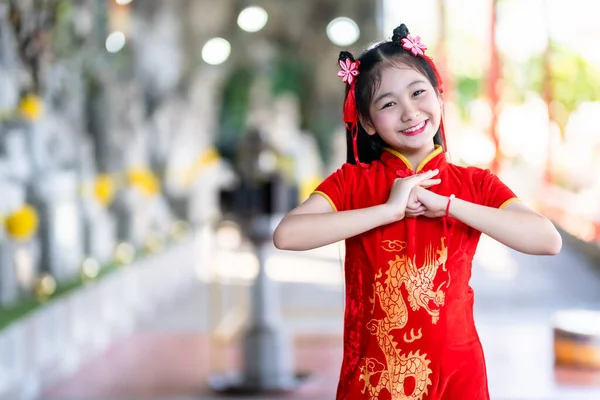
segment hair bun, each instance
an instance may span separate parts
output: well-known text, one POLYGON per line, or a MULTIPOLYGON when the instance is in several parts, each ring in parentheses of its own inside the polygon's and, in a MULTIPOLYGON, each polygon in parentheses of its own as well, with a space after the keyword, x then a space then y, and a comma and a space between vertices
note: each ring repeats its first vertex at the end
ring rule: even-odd
POLYGON ((402 24, 393 30, 392 42, 397 42, 399 43, 403 39, 410 33, 406 25, 402 24))
POLYGON ((352 60, 350 61, 352 62, 356 61, 354 57, 350 52, 346 51, 341 51, 339 54, 338 61, 344 61, 348 59, 352 60))

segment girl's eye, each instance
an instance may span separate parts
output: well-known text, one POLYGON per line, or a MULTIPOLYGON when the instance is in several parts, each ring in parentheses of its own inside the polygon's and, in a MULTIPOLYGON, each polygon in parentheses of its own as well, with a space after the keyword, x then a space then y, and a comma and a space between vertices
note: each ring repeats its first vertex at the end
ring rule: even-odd
POLYGON ((422 93, 426 91, 424 90, 418 90, 413 93, 413 97, 417 97, 418 96, 422 93))
POLYGON ((383 105, 382 109, 384 109, 392 106, 396 103, 392 102, 390 102, 386 103, 385 105, 383 105))

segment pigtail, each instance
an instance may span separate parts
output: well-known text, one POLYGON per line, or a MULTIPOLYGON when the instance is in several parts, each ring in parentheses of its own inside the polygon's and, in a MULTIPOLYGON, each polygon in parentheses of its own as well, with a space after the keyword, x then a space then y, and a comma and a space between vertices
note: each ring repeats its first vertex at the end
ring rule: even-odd
POLYGON ((356 102, 356 85, 360 71, 359 69, 360 61, 355 59, 351 53, 346 51, 341 51, 338 58, 338 63, 341 69, 338 74, 346 84, 346 92, 343 109, 343 118, 346 126, 347 136, 350 139, 353 159, 352 161, 364 168, 368 168, 367 164, 361 162, 359 157, 358 140, 360 126, 359 119, 359 114, 356 102))
POLYGON ((344 104, 343 109, 343 118, 345 123, 352 125, 358 123, 358 112, 356 104, 355 90, 354 89, 359 72, 358 68, 360 64, 349 51, 341 51, 338 58, 338 63, 342 69, 339 74, 347 84, 346 87, 344 104))
POLYGON ((350 52, 346 51, 342 51, 339 53, 338 62, 339 64, 339 61, 345 61, 350 58, 351 62, 355 62, 356 60, 352 54, 350 52))
POLYGON ((405 39, 410 33, 406 25, 405 24, 401 24, 401 25, 397 27, 393 30, 393 34, 391 40, 393 42, 399 44, 401 44, 402 39, 405 39))

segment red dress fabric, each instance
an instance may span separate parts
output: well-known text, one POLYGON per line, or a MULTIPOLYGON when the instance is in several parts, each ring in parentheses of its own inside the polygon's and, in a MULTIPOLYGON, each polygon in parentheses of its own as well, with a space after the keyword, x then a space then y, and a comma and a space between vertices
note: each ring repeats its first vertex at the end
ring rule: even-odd
MULTIPOLYGON (((484 356, 473 318, 473 292, 469 285, 473 258, 481 233, 457 220, 443 218, 409 217, 395 223, 379 227, 346 240, 345 276, 346 296, 344 331, 344 354, 336 399, 341 400, 365 399, 422 400, 489 400, 484 356)), ((326 197, 336 211, 364 208, 385 203, 388 198, 394 178, 438 168, 441 184, 430 188, 434 192, 490 207, 503 207, 516 198, 515 194, 489 171, 473 167, 461 167, 447 162, 440 146, 414 171, 406 158, 392 150, 384 151, 380 160, 372 163, 368 169, 347 163, 327 178, 314 192, 326 197)))

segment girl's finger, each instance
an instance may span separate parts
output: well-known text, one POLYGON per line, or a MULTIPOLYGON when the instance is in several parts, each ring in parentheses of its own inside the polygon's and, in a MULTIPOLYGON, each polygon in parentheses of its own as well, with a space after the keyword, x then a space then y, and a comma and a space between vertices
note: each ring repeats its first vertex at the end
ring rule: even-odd
POLYGON ((428 179, 430 180, 426 180, 419 183, 419 187, 420 186, 424 188, 428 188, 441 183, 441 179, 428 179))
POLYGON ((421 208, 427 208, 421 202, 415 201, 413 202, 409 202, 411 203, 407 204, 406 209, 411 210, 417 210, 421 208))
POLYGON ((422 206, 421 206, 417 208, 406 208, 406 212, 411 214, 424 212, 428 209, 426 207, 422 206))
POLYGON ((408 200, 407 203, 407 207, 410 207, 415 208, 421 205, 422 204, 418 199, 416 196, 411 195, 408 200))
POLYGON ((432 170, 412 176, 419 182, 432 179, 432 177, 433 177, 439 173, 439 170, 435 169, 436 170, 432 170))

